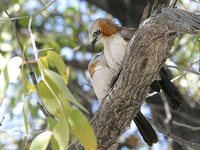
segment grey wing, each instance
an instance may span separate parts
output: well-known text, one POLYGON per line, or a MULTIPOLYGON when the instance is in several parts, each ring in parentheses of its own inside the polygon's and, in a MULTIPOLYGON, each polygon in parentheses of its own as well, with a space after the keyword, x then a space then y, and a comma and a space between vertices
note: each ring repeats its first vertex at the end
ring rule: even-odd
POLYGON ((122 28, 121 32, 120 32, 125 41, 129 42, 133 36, 136 30, 137 29, 131 28, 122 28))

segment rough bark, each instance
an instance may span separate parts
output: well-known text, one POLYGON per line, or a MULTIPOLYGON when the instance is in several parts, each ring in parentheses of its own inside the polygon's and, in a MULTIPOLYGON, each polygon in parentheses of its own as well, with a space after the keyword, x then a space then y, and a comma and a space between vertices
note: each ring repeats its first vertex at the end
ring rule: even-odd
MULTIPOLYGON (((122 64, 122 69, 120 73, 119 77, 117 81, 104 101, 99 108, 91 122, 96 134, 98 142, 98 149, 102 150, 114 148, 117 144, 117 140, 122 133, 129 127, 133 116, 136 116, 136 114, 140 109, 150 85, 157 75, 159 70, 165 61, 172 46, 174 40, 178 35, 178 33, 187 33, 194 34, 199 32, 200 28, 200 16, 195 15, 181 10, 175 9, 163 9, 162 13, 158 14, 154 17, 149 18, 149 19, 142 23, 131 40, 128 46, 127 52, 124 60, 122 64)), ((75 142, 69 149, 78 149, 74 147, 77 143, 75 142)))

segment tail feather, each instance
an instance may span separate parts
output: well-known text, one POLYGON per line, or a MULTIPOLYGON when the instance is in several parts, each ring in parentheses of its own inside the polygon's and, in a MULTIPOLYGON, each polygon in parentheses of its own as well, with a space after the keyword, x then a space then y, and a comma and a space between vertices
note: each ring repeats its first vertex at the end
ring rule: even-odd
POLYGON ((160 87, 161 89, 159 82, 156 80, 153 81, 155 82, 152 82, 150 86, 153 93, 154 92, 157 91, 155 92, 160 92, 160 87))
POLYGON ((164 68, 161 68, 160 73, 161 80, 158 81, 160 85, 162 90, 166 97, 169 102, 169 103, 174 110, 179 109, 182 103, 182 97, 179 91, 178 90, 170 80, 166 71, 164 68))
POLYGON ((139 111, 136 117, 133 119, 140 133, 143 138, 144 141, 150 146, 154 145, 153 144, 154 142, 155 144, 158 140, 157 136, 154 130, 150 124, 140 111, 139 111))

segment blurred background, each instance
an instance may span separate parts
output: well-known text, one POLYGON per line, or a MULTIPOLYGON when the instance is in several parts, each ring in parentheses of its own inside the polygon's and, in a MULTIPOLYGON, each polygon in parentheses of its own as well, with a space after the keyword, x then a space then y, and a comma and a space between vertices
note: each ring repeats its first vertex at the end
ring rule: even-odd
MULTIPOLYGON (((102 50, 102 47, 97 47, 95 51, 90 50, 88 35, 88 29, 91 23, 96 19, 100 17, 105 17, 110 18, 117 22, 119 25, 137 28, 144 8, 147 4, 147 0, 55 0, 53 4, 44 11, 36 15, 32 22, 32 30, 35 37, 37 47, 40 51, 39 56, 45 55, 47 51, 55 51, 61 56, 66 65, 66 70, 69 76, 69 80, 68 87, 77 99, 91 113, 86 117, 90 120, 98 108, 99 103, 93 91, 89 77, 87 67, 90 60, 94 55, 102 50)), ((28 24, 30 16, 41 9, 51 1, 48 0, 0 0, 0 7, 0 83, 0 149, 4 150, 27 149, 35 136, 42 131, 47 128, 46 120, 40 109, 38 104, 39 98, 37 94, 33 89, 33 85, 30 79, 26 66, 21 73, 20 68, 22 54, 13 35, 11 25, 11 21, 3 10, 7 10, 16 20, 16 26, 26 54, 39 81, 41 77, 35 61, 30 35, 28 31, 28 24)), ((180 110, 175 112, 170 110, 168 104, 166 104, 162 94, 155 94, 147 98, 146 103, 142 106, 142 111, 145 115, 154 119, 163 129, 176 137, 180 137, 196 144, 200 144, 200 80, 200 60, 200 35, 185 35, 181 34, 176 40, 166 63, 168 67, 170 75, 174 83, 183 95, 184 99, 184 105, 180 110)), ((150 148, 142 140, 133 122, 130 129, 125 132, 119 140, 119 150, 137 149, 146 150, 150 149, 157 150, 161 148, 164 150, 171 149, 177 150, 182 149, 193 149, 181 145, 166 137, 155 128, 159 138, 159 142, 150 148)), ((200 3, 196 0, 178 0, 177 7, 200 15, 200 3)))

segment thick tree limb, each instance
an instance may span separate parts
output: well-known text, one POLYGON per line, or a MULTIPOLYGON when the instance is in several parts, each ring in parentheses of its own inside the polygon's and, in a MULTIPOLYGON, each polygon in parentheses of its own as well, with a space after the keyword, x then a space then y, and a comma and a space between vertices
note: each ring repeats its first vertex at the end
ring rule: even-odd
MULTIPOLYGON (((117 140, 122 133, 129 127, 133 116, 135 116, 140 109, 150 85, 157 75, 161 67, 167 58, 170 49, 171 49, 173 42, 178 35, 178 33, 186 33, 195 34, 199 33, 200 29, 200 16, 181 10, 177 9, 163 9, 162 12, 154 17, 152 17, 141 24, 129 44, 125 58, 122 64, 122 71, 121 71, 118 79, 113 88, 108 95, 101 105, 91 122, 96 134, 98 142, 98 148, 103 150, 107 149, 111 149, 117 145, 117 140)), ((76 149, 75 145, 70 146, 70 149, 76 149)))

